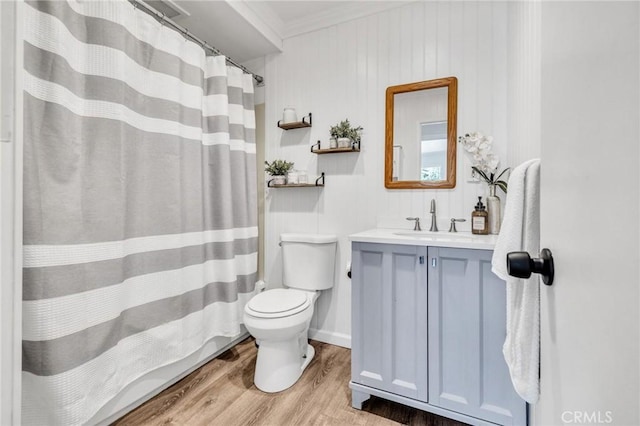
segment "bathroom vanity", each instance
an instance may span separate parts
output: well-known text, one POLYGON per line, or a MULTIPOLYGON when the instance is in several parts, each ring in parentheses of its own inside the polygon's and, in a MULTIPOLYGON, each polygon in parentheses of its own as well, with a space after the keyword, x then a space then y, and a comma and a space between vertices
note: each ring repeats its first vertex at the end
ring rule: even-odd
POLYGON ((361 409, 363 402, 373 395, 470 424, 527 425, 527 405, 513 389, 502 351, 506 330, 506 288, 504 282, 491 272, 491 258, 496 236, 480 236, 464 233, 402 231, 395 229, 375 229, 350 236, 352 243, 352 369, 350 386, 353 408, 361 409))

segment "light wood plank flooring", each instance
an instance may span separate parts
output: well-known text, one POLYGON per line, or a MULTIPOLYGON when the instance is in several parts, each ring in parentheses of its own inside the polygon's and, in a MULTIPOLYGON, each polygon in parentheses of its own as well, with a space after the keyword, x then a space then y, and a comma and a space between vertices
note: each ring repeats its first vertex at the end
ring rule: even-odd
POLYGON ((253 339, 249 338, 197 370, 157 396, 117 421, 113 425, 227 425, 394 425, 398 424, 452 426, 463 425, 462 423, 374 397, 365 403, 362 411, 351 408, 351 392, 348 386, 350 378, 350 350, 316 341, 310 341, 316 351, 314 359, 298 382, 292 387, 280 393, 269 394, 259 391, 252 382, 257 352, 253 339))

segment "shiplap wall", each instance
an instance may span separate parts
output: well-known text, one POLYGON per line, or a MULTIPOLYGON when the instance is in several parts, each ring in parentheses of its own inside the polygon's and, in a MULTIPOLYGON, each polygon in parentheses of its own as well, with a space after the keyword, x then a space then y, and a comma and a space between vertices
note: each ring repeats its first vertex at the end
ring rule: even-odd
POLYGON ((278 235, 284 232, 334 233, 339 237, 335 288, 321 294, 311 326, 313 338, 349 347, 351 330, 350 283, 345 271, 350 255, 349 234, 380 226, 396 225, 411 229, 407 216, 419 216, 428 230, 430 200, 436 198, 440 230, 446 231, 451 217, 468 218, 458 229, 469 230, 469 218, 478 195, 486 195, 486 185, 466 182, 469 162, 462 150, 458 151, 458 185, 453 190, 388 190, 384 188, 384 143, 385 91, 388 86, 450 76, 458 77, 458 134, 478 130, 494 136, 495 152, 504 160, 507 154, 507 28, 508 6, 504 2, 418 2, 284 40, 284 52, 265 59, 266 139, 266 159, 281 158, 295 162, 296 168, 307 170, 311 177, 326 172, 326 186, 322 188, 268 189, 266 197, 265 276, 269 288, 281 286, 282 271, 278 235), (361 153, 318 155, 310 154, 310 145, 320 139, 325 146, 329 136, 329 127, 345 118, 364 127, 361 153), (276 125, 285 106, 295 107, 299 116, 313 112, 313 128, 282 131, 276 125))
POLYGON ((509 141, 507 158, 508 164, 514 167, 527 160, 540 157, 541 103, 541 2, 522 1, 524 2, 510 2, 508 12, 508 38, 509 42, 508 51, 508 96, 509 114, 508 129, 509 141))

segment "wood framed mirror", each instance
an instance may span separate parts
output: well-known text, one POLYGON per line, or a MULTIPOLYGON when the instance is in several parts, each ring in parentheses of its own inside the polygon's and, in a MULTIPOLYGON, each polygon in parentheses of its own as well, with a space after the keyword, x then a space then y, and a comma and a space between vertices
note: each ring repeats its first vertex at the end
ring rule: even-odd
POLYGON ((457 79, 453 77, 444 78, 387 87, 386 94, 385 187, 391 189, 445 189, 454 188, 456 184, 457 95, 457 79))

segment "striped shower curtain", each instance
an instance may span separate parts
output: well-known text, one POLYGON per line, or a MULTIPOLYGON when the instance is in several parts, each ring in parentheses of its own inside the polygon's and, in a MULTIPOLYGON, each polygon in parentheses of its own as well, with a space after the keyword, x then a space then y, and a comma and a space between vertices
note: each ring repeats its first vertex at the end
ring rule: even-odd
POLYGON ((23 420, 25 424, 82 424, 132 381, 150 371, 189 356, 214 336, 239 335, 243 309, 254 289, 257 267, 257 212, 253 86, 251 76, 225 64, 225 57, 207 57, 200 47, 122 1, 28 1, 25 6, 24 79, 24 215, 23 420))

